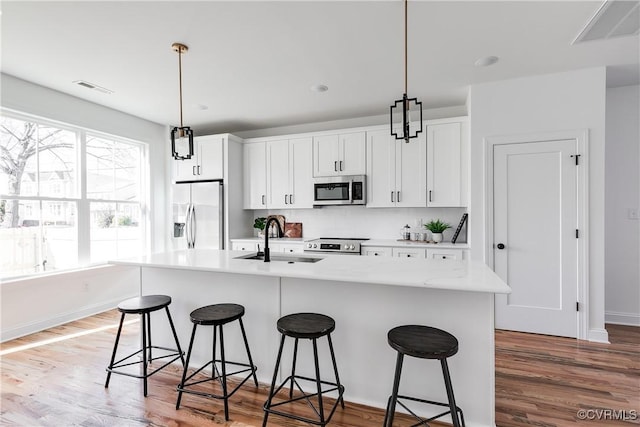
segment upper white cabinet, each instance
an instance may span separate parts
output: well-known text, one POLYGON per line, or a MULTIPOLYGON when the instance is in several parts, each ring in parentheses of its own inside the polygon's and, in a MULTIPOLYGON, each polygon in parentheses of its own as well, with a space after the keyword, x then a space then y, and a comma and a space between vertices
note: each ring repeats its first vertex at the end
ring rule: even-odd
POLYGON ((426 207, 426 175, 427 171, 426 140, 424 133, 407 143, 402 140, 396 140, 387 129, 367 132, 367 207, 426 207))
POLYGON ((262 142, 257 143, 245 144, 243 148, 244 166, 244 209, 267 209, 267 200, 266 143, 262 142))
POLYGON ((326 176, 353 175, 360 175, 365 174, 366 164, 365 149, 366 145, 365 132, 354 132, 334 135, 323 135, 313 137, 313 176, 317 177, 326 176))
POLYGON ((311 172, 312 158, 312 138, 303 138, 279 141, 272 141, 267 143, 267 207, 271 209, 308 208, 313 207, 313 188, 311 172))
POLYGON ((272 209, 311 208, 313 204, 313 189, 311 172, 312 164, 312 139, 308 137, 295 139, 252 143, 246 144, 244 148, 245 170, 245 201, 244 205, 245 209, 272 209))
POLYGON ((427 136, 427 207, 462 207, 467 206, 468 194, 468 121, 464 118, 456 121, 436 121, 426 126, 427 136))
POLYGON ((174 182, 192 181, 199 181, 219 179, 223 179, 223 165, 224 161, 223 154, 224 136, 205 136, 194 138, 194 155, 188 160, 173 160, 173 178, 174 182))

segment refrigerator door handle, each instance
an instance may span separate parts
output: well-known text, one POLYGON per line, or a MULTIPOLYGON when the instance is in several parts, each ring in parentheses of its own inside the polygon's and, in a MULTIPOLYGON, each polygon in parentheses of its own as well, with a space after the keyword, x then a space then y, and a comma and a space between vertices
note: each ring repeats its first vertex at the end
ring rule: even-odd
POLYGON ((190 204, 187 204, 186 212, 185 227, 185 237, 187 244, 187 248, 191 247, 190 246, 190 220, 191 208, 190 204))
POLYGON ((191 217, 192 224, 192 228, 191 247, 194 248, 195 247, 197 231, 197 225, 195 207, 193 204, 191 208, 192 212, 191 217))

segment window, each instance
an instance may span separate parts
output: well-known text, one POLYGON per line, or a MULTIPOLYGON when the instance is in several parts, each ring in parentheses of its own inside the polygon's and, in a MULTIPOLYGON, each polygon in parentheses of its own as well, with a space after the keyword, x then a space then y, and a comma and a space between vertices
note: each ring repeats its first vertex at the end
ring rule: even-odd
POLYGON ((145 146, 139 143, 103 135, 68 126, 60 126, 3 112, 0 118, 0 278, 7 278, 53 270, 73 268, 106 261, 111 258, 134 255, 144 250, 145 235, 143 214, 145 146))

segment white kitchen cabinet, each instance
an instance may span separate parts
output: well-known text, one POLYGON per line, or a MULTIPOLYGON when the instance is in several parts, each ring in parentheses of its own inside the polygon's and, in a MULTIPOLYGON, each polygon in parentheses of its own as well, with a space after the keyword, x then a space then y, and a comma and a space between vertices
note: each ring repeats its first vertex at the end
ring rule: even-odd
POLYGON ((303 243, 275 243, 277 242, 271 243, 270 241, 269 245, 271 253, 304 253, 304 247, 303 243))
POLYGON ((267 208, 274 209, 313 208, 313 184, 311 172, 312 162, 312 138, 300 138, 291 140, 271 141, 267 143, 267 208))
POLYGON ((426 258, 426 253, 427 249, 421 248, 398 248, 394 247, 392 250, 393 257, 408 258, 419 258, 423 259, 426 258))
POLYGON ((262 142, 257 143, 245 144, 243 148, 244 152, 244 209, 267 209, 267 178, 266 143, 262 142))
POLYGON ((322 135, 313 137, 313 177, 332 176, 355 175, 361 175, 365 174, 366 166, 366 146, 365 131, 332 135, 322 135))
POLYGON ((367 132, 367 207, 427 207, 426 196, 426 138, 424 133, 407 143, 402 140, 397 140, 390 134, 388 129, 367 132))
POLYGON ((427 207, 462 207, 467 206, 468 192, 468 120, 459 119, 455 121, 437 121, 426 126, 427 134, 427 189, 428 193, 427 202, 427 207))
POLYGON ((372 247, 361 247, 361 255, 364 256, 392 257, 392 248, 388 247, 376 247, 370 246, 372 247))
POLYGON ((199 181, 219 179, 223 179, 223 165, 224 161, 223 154, 224 136, 205 136, 194 138, 194 155, 189 160, 173 160, 173 178, 174 182, 194 181, 199 181))
POLYGON ((465 259, 465 251, 460 249, 444 249, 446 248, 438 249, 432 249, 428 248, 430 249, 426 249, 426 258, 431 259, 446 259, 457 260, 459 261, 465 259))
POLYGON ((256 252, 257 250, 257 245, 256 243, 248 242, 232 242, 232 250, 243 251, 256 252))

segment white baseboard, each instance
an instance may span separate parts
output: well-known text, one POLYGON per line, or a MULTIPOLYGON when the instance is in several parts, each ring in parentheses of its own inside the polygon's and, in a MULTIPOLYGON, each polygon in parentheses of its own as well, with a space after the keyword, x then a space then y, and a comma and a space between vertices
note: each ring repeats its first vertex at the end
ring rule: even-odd
POLYGON ((605 343, 609 344, 608 333, 606 329, 594 328, 595 329, 590 329, 588 333, 588 341, 594 342, 605 343))
POLYGON ((96 314, 115 308, 121 301, 128 298, 137 296, 137 294, 133 294, 129 296, 88 306, 50 318, 12 328, 6 330, 2 330, 0 338, 0 342, 3 342, 24 336, 66 323, 96 314))
POLYGON ((634 313, 615 312, 609 311, 605 311, 605 323, 618 324, 623 325, 636 326, 640 326, 640 314, 634 313))

